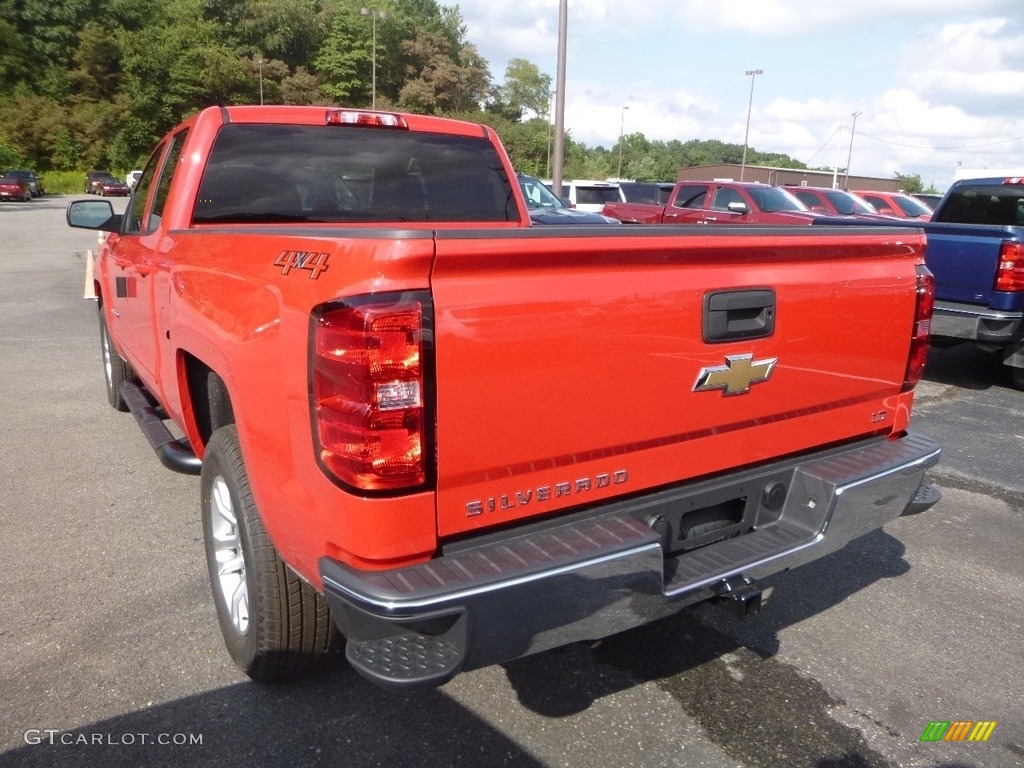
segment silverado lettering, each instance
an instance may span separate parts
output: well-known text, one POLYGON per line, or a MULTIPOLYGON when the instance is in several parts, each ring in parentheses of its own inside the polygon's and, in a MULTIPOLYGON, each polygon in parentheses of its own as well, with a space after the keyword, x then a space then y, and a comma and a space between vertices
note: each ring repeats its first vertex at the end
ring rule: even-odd
POLYGON ((588 477, 578 479, 573 482, 564 481, 527 490, 485 499, 468 502, 465 506, 467 516, 475 516, 486 512, 493 512, 498 509, 507 510, 528 505, 533 500, 541 502, 590 491, 628 482, 628 471, 618 470, 614 472, 598 474, 592 478, 588 477))
MULTIPOLYGON (((205 556, 220 628, 231 659, 255 681, 284 681, 323 662, 340 649, 360 675, 388 687, 439 685, 460 672, 627 630, 718 596, 749 615, 760 607, 759 579, 824 556, 903 515, 925 511, 938 497, 923 482, 941 452, 935 442, 909 429, 915 388, 924 368, 934 284, 924 264, 925 238, 919 231, 872 227, 533 227, 514 168, 492 128, 454 120, 365 110, 267 105, 208 108, 171 130, 150 156, 123 215, 106 200, 75 200, 68 208, 69 224, 111 233, 94 258, 102 366, 110 405, 134 415, 163 464, 197 476, 205 556), (893 417, 877 423, 864 415, 885 412, 893 417)), ((745 217, 735 200, 723 214, 745 217)))

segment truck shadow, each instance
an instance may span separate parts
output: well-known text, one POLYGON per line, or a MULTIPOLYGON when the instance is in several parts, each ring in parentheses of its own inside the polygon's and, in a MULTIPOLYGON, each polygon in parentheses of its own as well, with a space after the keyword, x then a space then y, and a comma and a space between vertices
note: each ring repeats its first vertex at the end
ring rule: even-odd
POLYGON ((773 590, 761 614, 749 620, 740 620, 723 608, 709 605, 697 606, 651 624, 590 644, 579 644, 563 649, 520 659, 503 666, 523 705, 548 716, 566 716, 585 709, 594 701, 633 683, 673 677, 744 648, 767 660, 780 650, 779 631, 831 608, 879 580, 898 577, 911 568, 903 558, 904 544, 881 529, 852 541, 846 548, 792 571, 776 574, 759 582, 760 587, 773 590), (598 665, 625 672, 626 677, 595 672, 598 665), (578 679, 580 668, 586 669, 583 680, 578 679), (571 661, 562 657, 572 653, 571 661))
POLYGON ((940 347, 932 346, 929 350, 924 376, 925 380, 971 390, 986 390, 993 387, 1012 388, 1009 374, 998 355, 980 349, 969 342, 948 347, 940 347))
POLYGON ((226 766, 342 766, 349 768, 392 766, 456 767, 505 766, 537 768, 543 765, 522 748, 440 690, 386 692, 365 681, 346 665, 338 662, 320 674, 279 687, 243 682, 97 722, 49 736, 44 732, 29 732, 23 746, 0 754, 0 765, 14 768, 112 766, 189 766, 219 768, 226 766))
POLYGON ((845 549, 789 572, 774 575, 760 584, 774 591, 760 616, 743 621, 716 607, 704 605, 592 644, 583 644, 505 664, 508 677, 523 706, 549 717, 567 717, 583 711, 602 698, 649 681, 671 696, 731 758, 753 765, 811 765, 823 768, 881 768, 892 764, 868 745, 861 730, 841 724, 831 714, 844 703, 833 698, 824 687, 795 668, 774 658, 780 648, 779 631, 835 606, 878 581, 897 577, 909 571, 903 543, 880 529, 852 542, 845 549))

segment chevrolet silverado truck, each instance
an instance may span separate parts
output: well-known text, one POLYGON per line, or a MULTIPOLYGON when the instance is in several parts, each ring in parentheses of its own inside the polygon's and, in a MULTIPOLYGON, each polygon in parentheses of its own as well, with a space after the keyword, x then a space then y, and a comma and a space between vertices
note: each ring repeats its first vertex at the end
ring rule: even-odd
POLYGON ((741 182, 717 180, 706 182, 680 182, 675 185, 665 204, 610 202, 605 205, 602 213, 630 224, 758 224, 809 225, 820 215, 812 212, 787 190, 755 182, 741 182))
POLYGON ((228 651, 240 668, 257 681, 283 681, 341 650, 359 673, 384 686, 440 685, 459 672, 626 630, 711 598, 751 614, 760 607, 760 578, 825 555, 904 514, 925 511, 937 498, 924 476, 941 452, 935 442, 908 429, 914 393, 927 353, 932 280, 923 263, 924 236, 901 229, 622 227, 532 227, 516 174, 497 136, 485 126, 432 117, 325 107, 249 106, 205 109, 176 128, 156 146, 123 215, 106 200, 77 200, 68 205, 69 225, 110 232, 94 263, 102 360, 109 403, 132 412, 164 465, 199 477, 199 509, 214 604, 228 651))

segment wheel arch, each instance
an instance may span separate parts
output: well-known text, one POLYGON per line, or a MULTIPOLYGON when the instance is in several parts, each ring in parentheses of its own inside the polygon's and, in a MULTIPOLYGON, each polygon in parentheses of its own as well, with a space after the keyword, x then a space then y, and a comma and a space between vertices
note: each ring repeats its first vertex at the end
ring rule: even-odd
POLYGON ((197 444, 205 448, 216 429, 236 422, 231 396, 224 378, 204 361, 187 351, 181 350, 179 354, 179 380, 184 396, 182 397, 183 415, 186 421, 186 430, 193 445, 197 444))

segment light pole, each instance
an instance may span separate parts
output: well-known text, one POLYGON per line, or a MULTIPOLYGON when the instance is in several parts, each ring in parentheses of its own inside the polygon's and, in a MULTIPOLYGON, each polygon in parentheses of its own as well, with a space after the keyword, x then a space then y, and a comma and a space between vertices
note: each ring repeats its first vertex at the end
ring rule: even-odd
POLYGON ((374 9, 364 7, 360 9, 360 14, 364 16, 371 16, 372 22, 372 109, 376 110, 376 21, 378 18, 384 20, 387 16, 386 12, 374 9))
POLYGON ((623 138, 624 136, 624 116, 629 107, 624 105, 621 110, 620 129, 618 153, 618 162, 617 179, 621 179, 622 175, 623 138))
POLYGON ((557 48, 556 65, 554 159, 554 166, 552 170, 553 190, 557 197, 562 197, 563 168, 564 158, 564 121, 566 66, 567 34, 568 0, 560 0, 559 5, 558 41, 557 48))
POLYGON ((860 111, 852 113, 852 123, 848 157, 845 174, 845 188, 849 191, 849 177, 850 165, 852 158, 852 151, 856 122, 857 117, 864 113, 860 111))
POLYGON ((755 70, 746 70, 745 75, 751 77, 750 95, 748 105, 748 113, 747 117, 743 151, 740 176, 740 181, 744 180, 749 134, 750 121, 751 117, 753 92, 755 79, 757 75, 763 75, 763 69, 757 69, 755 70))
POLYGON ((262 56, 257 60, 259 71, 259 85, 260 101, 260 105, 264 104, 263 84, 263 80, 262 71, 265 61, 262 56))

